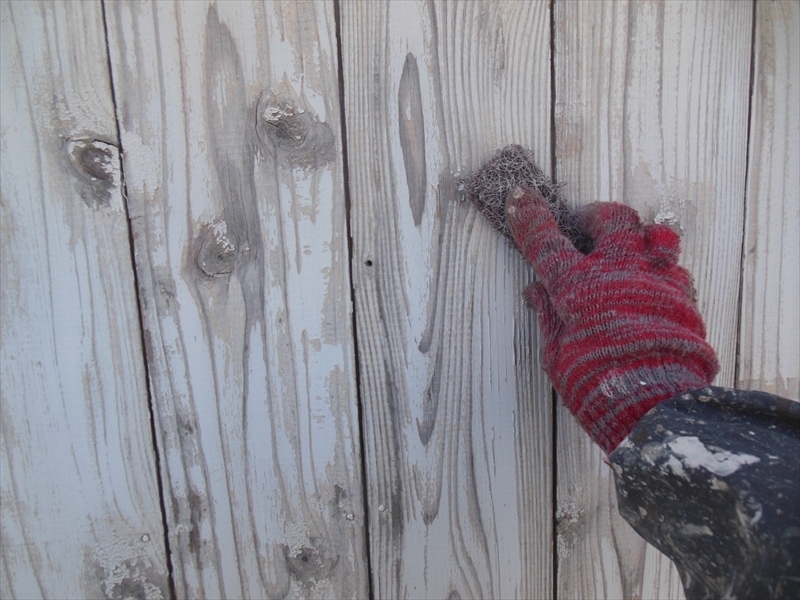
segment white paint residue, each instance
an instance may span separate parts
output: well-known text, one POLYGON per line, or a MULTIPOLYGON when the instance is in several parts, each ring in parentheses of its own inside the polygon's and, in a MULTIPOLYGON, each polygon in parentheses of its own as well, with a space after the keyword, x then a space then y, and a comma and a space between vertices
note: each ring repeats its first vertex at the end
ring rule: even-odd
POLYGON ((214 237, 216 243, 222 247, 224 251, 229 252, 235 251, 235 246, 227 236, 227 223, 223 219, 209 224, 209 227, 214 237))
POLYGON ((673 474, 687 480, 687 482, 690 478, 685 472, 683 468, 683 463, 674 456, 670 456, 665 465, 671 470, 673 474))
POLYGON ((752 510, 752 516, 740 508, 742 507, 737 507, 737 515, 740 521, 745 527, 749 527, 758 523, 763 516, 763 506, 759 503, 754 503, 754 506, 750 507, 752 510))
POLYGON ((665 224, 676 227, 679 226, 679 221, 678 217, 673 209, 669 204, 662 202, 659 207, 658 211, 653 220, 658 224, 665 224))
POLYGON ((668 444, 671 450, 682 459, 683 466, 690 468, 701 467, 719 476, 726 476, 735 472, 744 466, 760 462, 758 457, 742 453, 737 454, 726 451, 714 452, 705 447, 701 441, 695 436, 677 437, 668 444))
POLYGON ((267 106, 263 112, 263 117, 266 121, 271 122, 280 120, 283 118, 290 118, 305 112, 303 109, 299 108, 294 109, 288 106, 282 105, 276 105, 274 106, 267 106))
POLYGON ((727 483, 716 478, 712 476, 711 481, 711 489, 713 490, 726 492, 730 490, 730 488, 727 483))
POLYGON ((617 448, 635 449, 634 445, 627 436, 620 442, 620 443, 617 448))
POLYGON ((301 526, 298 522, 287 522, 284 527, 284 538, 289 549, 290 554, 295 555, 299 554, 307 547, 311 545, 308 532, 305 527, 301 526))
POLYGON ((686 524, 680 529, 684 534, 690 536, 713 536, 713 533, 707 525, 686 524))

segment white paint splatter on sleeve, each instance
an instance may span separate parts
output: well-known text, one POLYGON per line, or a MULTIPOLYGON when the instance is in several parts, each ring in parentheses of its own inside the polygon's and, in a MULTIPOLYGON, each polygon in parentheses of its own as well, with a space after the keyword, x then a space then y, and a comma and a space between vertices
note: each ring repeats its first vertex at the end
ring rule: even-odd
POLYGON ((710 450, 695 436, 681 436, 667 443, 674 454, 680 457, 684 467, 692 469, 701 467, 719 476, 726 476, 735 472, 744 466, 760 462, 760 458, 744 453, 734 453, 727 451, 721 451, 715 452, 710 450))

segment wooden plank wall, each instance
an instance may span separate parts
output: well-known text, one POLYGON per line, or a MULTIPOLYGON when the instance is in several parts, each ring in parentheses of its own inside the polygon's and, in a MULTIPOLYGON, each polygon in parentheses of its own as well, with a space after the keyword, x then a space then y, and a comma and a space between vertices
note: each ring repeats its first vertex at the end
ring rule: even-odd
POLYGON ((552 594, 552 406, 549 385, 539 369, 534 319, 518 293, 532 277, 519 258, 468 205, 459 203, 461 179, 490 157, 497 147, 522 139, 531 145, 546 166, 550 163, 549 3, 385 2, 355 1, 341 4, 345 98, 353 244, 353 272, 361 376, 372 573, 375 595, 382 598, 507 597, 542 598, 552 594))
POLYGON ((800 2, 758 2, 755 27, 754 74, 751 116, 748 178, 740 336, 740 356, 737 383, 738 387, 763 390, 800 400, 800 259, 800 236, 796 233, 800 219, 800 110, 800 2))
POLYGON ((527 144, 576 205, 595 200, 623 200, 651 219, 678 227, 712 341, 724 366, 716 383, 768 390, 800 400, 800 185, 800 3, 794 0, 726 3, 652 0, 414 1, 60 2, 2 2, 0 286, 0 597, 70 597, 683 598, 675 568, 617 517, 609 468, 566 411, 558 407, 540 367, 537 321, 518 293, 534 275, 463 199, 463 180, 499 147, 512 141, 527 144))
POLYGON ((2 2, 0 101, 2 106, 0 224, 2 238, 0 375, 0 511, 0 598, 30 598, 166 596, 169 585, 150 420, 127 217, 122 194, 117 133, 109 77, 101 6, 97 3, 56 4, 2 2))
MULTIPOLYGON (((711 343, 717 350, 722 367, 716 384, 734 385, 747 149, 748 92, 750 75, 751 3, 601 2, 556 2, 555 103, 557 176, 568 184, 564 192, 576 203, 617 200, 634 206, 644 218, 676 226, 683 237, 681 263, 692 272, 711 343)), ((557 510, 567 513, 578 522, 563 528, 559 549, 558 590, 565 597, 674 597, 682 595, 680 581, 670 563, 645 544, 617 514, 613 479, 600 449, 592 445, 564 408, 558 410, 557 510)))
POLYGON ((335 25, 331 3, 175 2, 167 3, 112 3, 107 6, 110 55, 139 282, 158 442, 165 485, 164 496, 175 589, 180 598, 363 597, 368 593, 366 559, 346 228, 335 25))

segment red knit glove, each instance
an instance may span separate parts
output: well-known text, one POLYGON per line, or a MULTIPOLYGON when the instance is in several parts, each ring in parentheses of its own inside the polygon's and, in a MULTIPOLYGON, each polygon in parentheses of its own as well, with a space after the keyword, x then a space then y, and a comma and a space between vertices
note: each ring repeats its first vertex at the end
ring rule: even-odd
POLYGON ((536 308, 545 340, 544 367, 560 397, 595 442, 608 454, 627 436, 642 416, 657 404, 680 393, 708 386, 720 368, 714 351, 705 340, 705 326, 692 297, 691 275, 678 264, 679 236, 665 225, 642 225, 636 210, 618 203, 593 203, 576 212, 577 223, 595 244, 589 255, 582 255, 559 230, 545 201, 537 193, 519 186, 510 192, 505 215, 516 243, 541 280, 525 289, 526 300, 536 308))

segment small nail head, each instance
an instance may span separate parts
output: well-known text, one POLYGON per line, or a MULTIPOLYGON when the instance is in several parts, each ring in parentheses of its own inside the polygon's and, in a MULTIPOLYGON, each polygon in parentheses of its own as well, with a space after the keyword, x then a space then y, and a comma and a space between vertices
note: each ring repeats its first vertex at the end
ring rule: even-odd
POLYGON ((513 189, 511 194, 514 199, 518 199, 522 198, 525 194, 525 190, 520 186, 518 186, 513 189))
POLYGON ((512 215, 516 213, 517 209, 516 206, 515 206, 512 205, 507 207, 507 213, 508 215, 512 215))

